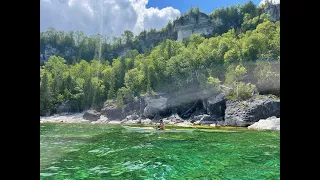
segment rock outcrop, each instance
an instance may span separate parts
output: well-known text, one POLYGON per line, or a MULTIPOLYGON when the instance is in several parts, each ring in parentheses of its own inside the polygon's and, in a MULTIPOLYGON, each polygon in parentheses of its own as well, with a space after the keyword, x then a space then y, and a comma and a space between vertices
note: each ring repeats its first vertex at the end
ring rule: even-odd
POLYGON ((122 108, 118 108, 116 105, 116 104, 115 100, 108 100, 104 103, 104 107, 101 110, 101 114, 107 117, 108 119, 113 120, 119 120, 123 118, 124 116, 124 114, 122 112, 122 108))
POLYGON ((140 114, 140 100, 135 100, 131 102, 129 102, 129 103, 125 105, 124 111, 126 115, 129 114, 129 115, 134 114, 140 114))
POLYGON ((213 118, 210 115, 206 114, 201 114, 203 115, 194 116, 191 121, 192 122, 196 125, 202 125, 211 124, 215 122, 213 118))
POLYGON ((226 104, 226 99, 224 94, 222 93, 216 96, 211 97, 206 100, 206 110, 207 112, 213 119, 218 120, 223 120, 224 116, 225 116, 226 104))
POLYGON ((91 121, 96 121, 100 118, 101 114, 100 112, 97 112, 93 110, 88 110, 84 113, 83 118, 84 119, 91 121))
POLYGON ((211 35, 213 34, 214 26, 215 25, 211 23, 211 19, 210 18, 207 14, 201 12, 200 11, 198 15, 192 14, 190 14, 180 17, 176 23, 174 29, 177 33, 177 41, 182 42, 183 39, 185 38, 189 38, 191 34, 195 34, 196 33, 198 34, 211 35))
POLYGON ((108 118, 103 115, 101 115, 99 119, 95 121, 91 121, 92 124, 107 124, 108 122, 108 118))
POLYGON ((280 118, 278 118, 274 116, 272 117, 270 117, 266 119, 262 119, 249 126, 248 125, 248 129, 263 130, 271 130, 280 131, 280 118))
POLYGON ((265 12, 268 14, 270 14, 271 21, 276 21, 280 20, 280 3, 278 4, 273 4, 271 3, 265 6, 265 12))
POLYGON ((172 124, 184 122, 184 121, 178 114, 174 114, 166 118, 164 118, 162 119, 165 125, 166 124, 172 124))
POLYGON ((165 94, 159 94, 161 93, 150 96, 143 97, 145 102, 146 107, 145 107, 143 112, 143 116, 151 119, 157 115, 158 114, 160 115, 167 114, 166 109, 167 111, 167 104, 168 98, 163 95, 165 94))
MULTIPOLYGON (((152 49, 165 39, 176 40, 180 42, 185 38, 189 38, 191 34, 202 34, 208 37, 212 37, 215 33, 219 33, 219 34, 227 32, 226 30, 233 28, 241 27, 240 21, 232 22, 236 20, 231 19, 227 23, 222 16, 226 16, 224 12, 221 16, 216 17, 212 19, 209 14, 207 14, 200 12, 196 14, 194 13, 187 13, 183 15, 173 22, 170 26, 168 25, 167 31, 159 30, 160 31, 153 30, 146 33, 138 38, 137 37, 138 41, 133 42, 138 44, 140 48, 138 50, 140 54, 146 52, 146 49, 152 49), (222 32, 218 32, 220 27, 227 29, 222 32)), ((53 55, 62 57, 66 59, 71 62, 73 58, 79 55, 78 49, 71 46, 64 45, 63 48, 57 47, 58 45, 53 43, 51 44, 43 40, 40 43, 40 63, 46 62, 53 55)), ((280 4, 274 4, 270 3, 263 9, 258 13, 266 13, 271 15, 271 20, 274 21, 280 20, 280 4)), ((126 55, 126 47, 119 47, 114 49, 107 54, 114 54, 113 58, 126 55)), ((90 57, 87 61, 91 60, 94 57, 90 57)), ((110 57, 106 59, 112 58, 110 57)))
POLYGON ((234 101, 236 100, 227 101, 226 105, 227 107, 225 113, 225 125, 236 126, 247 126, 252 124, 255 122, 259 121, 261 119, 265 119, 269 117, 276 116, 280 116, 280 100, 272 98, 273 97, 263 96, 259 96, 250 99, 246 101, 234 101))
MULTIPOLYGON (((189 93, 188 96, 171 96, 161 93, 155 93, 157 94, 143 96, 127 104, 121 108, 117 107, 115 100, 107 100, 102 108, 101 113, 90 109, 83 114, 83 119, 68 120, 64 120, 60 118, 61 122, 78 122, 83 120, 101 124, 152 124, 159 123, 159 120, 163 120, 164 124, 175 124, 225 126, 249 126, 249 129, 261 129, 280 130, 280 100, 273 96, 267 96, 263 95, 255 96, 247 100, 226 100, 224 93, 216 94, 212 94, 208 96, 199 95, 199 93, 189 93)), ((70 107, 67 103, 63 103, 58 107, 59 111, 57 112, 68 112, 70 107)), ((43 111, 41 115, 48 115, 50 112, 43 111)), ((42 122, 46 119, 42 118, 42 122)))

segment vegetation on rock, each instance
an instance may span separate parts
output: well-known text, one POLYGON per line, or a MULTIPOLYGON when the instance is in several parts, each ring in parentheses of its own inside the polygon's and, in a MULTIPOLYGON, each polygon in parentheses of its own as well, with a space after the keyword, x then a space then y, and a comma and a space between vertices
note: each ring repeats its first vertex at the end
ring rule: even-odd
MULTIPOLYGON (((51 56, 49 60, 40 66, 40 111, 47 110, 54 112, 57 105, 62 102, 70 102, 73 111, 80 111, 90 108, 100 109, 107 99, 116 99, 117 106, 133 101, 134 97, 155 92, 162 92, 178 96, 183 95, 187 92, 200 92, 204 90, 221 90, 221 85, 229 89, 227 96, 231 98, 248 99, 256 89, 263 94, 272 94, 280 96, 280 74, 279 70, 280 58, 280 21, 271 22, 268 15, 259 13, 259 8, 249 2, 241 6, 233 6, 223 9, 217 9, 210 15, 214 21, 221 19, 225 24, 218 29, 216 36, 208 38, 198 34, 192 34, 189 40, 182 42, 178 42, 169 38, 162 39, 159 44, 143 53, 141 42, 147 42, 150 37, 156 37, 159 32, 152 30, 148 32, 144 31, 135 37, 131 31, 125 31, 121 37, 113 38, 111 43, 111 38, 103 38, 98 35, 87 37, 81 32, 58 32, 53 29, 40 33, 40 52, 44 51, 48 45, 57 49, 67 55, 63 57, 57 56, 51 56), (102 39, 101 59, 99 61, 98 43, 102 39), (127 52, 123 55, 119 54, 120 50, 127 52), (240 25, 233 25, 240 22, 240 25)), ((172 31, 175 24, 170 22, 163 33, 172 31)), ((192 13, 199 13, 196 9, 192 9, 192 13)))

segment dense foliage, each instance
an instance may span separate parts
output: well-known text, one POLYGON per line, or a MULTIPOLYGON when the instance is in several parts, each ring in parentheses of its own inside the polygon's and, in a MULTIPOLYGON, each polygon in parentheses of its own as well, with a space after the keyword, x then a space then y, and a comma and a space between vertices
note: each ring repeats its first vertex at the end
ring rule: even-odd
MULTIPOLYGON (((280 59, 280 22, 270 22, 268 14, 260 14, 251 6, 243 6, 240 12, 243 16, 239 29, 230 29, 225 33, 210 38, 206 38, 198 34, 193 34, 188 41, 180 42, 166 39, 151 50, 141 54, 139 49, 127 50, 125 56, 121 56, 109 54, 114 49, 119 48, 123 43, 125 47, 134 47, 135 41, 131 32, 125 31, 122 38, 114 40, 114 44, 104 44, 102 52, 102 59, 98 60, 98 52, 94 49, 96 46, 91 37, 79 38, 76 42, 63 40, 59 44, 49 43, 67 52, 70 43, 79 49, 78 56, 81 60, 71 64, 66 62, 69 57, 52 56, 40 69, 40 111, 47 110, 55 111, 56 105, 68 101, 72 106, 72 111, 81 111, 90 107, 100 109, 106 99, 116 99, 118 107, 132 100, 137 96, 158 91, 176 95, 182 95, 187 93, 218 90, 225 90, 229 98, 237 98, 242 99, 249 98, 256 89, 261 93, 269 93, 280 95, 279 71, 280 59), (252 13, 243 13, 248 11, 252 13), (88 62, 90 58, 94 59, 88 62)), ((212 16, 216 18, 224 9, 213 12, 212 16)), ((73 35, 67 32, 66 38, 73 35)), ((226 8, 226 12, 234 12, 226 8)), ((40 33, 40 41, 44 40, 40 33)))
MULTIPOLYGON (((65 32, 50 28, 44 32, 40 32, 40 54, 53 55, 61 56, 66 60, 68 64, 82 60, 90 61, 93 59, 102 59, 102 61, 107 61, 112 62, 112 60, 120 56, 124 55, 127 50, 136 50, 140 53, 147 53, 160 43, 165 41, 168 39, 173 40, 177 40, 177 32, 173 30, 178 26, 184 25, 185 22, 189 17, 194 18, 197 24, 200 14, 207 17, 215 27, 214 31, 209 35, 206 36, 207 38, 222 34, 233 28, 237 32, 256 29, 255 28, 258 24, 262 22, 265 16, 260 16, 264 11, 264 7, 258 7, 251 1, 242 5, 236 5, 224 8, 219 8, 215 10, 209 15, 200 12, 198 8, 193 8, 193 7, 182 16, 178 17, 173 22, 169 22, 167 26, 158 31, 154 29, 147 31, 145 30, 136 36, 131 31, 127 30, 119 37, 108 37, 97 34, 95 35, 87 36, 81 31, 75 31, 65 32)), ((49 58, 43 55, 41 65, 43 65, 43 61, 47 61, 49 58)))

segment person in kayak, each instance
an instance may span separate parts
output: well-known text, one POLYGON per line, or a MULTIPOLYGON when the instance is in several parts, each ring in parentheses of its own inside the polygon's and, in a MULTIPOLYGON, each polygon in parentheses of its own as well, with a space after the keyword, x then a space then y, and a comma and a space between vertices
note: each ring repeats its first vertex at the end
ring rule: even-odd
POLYGON ((162 118, 159 122, 159 125, 157 126, 157 130, 165 130, 164 124, 162 118))

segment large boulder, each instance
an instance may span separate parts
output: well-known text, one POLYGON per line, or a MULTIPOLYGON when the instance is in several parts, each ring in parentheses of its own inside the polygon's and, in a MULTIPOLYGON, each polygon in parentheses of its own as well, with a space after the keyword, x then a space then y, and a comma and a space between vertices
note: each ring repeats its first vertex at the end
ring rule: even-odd
POLYGON ((96 121, 91 121, 92 124, 107 124, 108 122, 108 118, 102 115, 101 115, 99 119, 96 121))
POLYGON ((208 114, 214 119, 219 120, 223 117, 225 116, 225 111, 227 107, 226 106, 226 99, 224 94, 222 93, 215 96, 211 97, 206 100, 206 109, 208 114))
POLYGON ((233 100, 227 101, 227 107, 225 113, 225 125, 236 126, 247 126, 252 124, 255 122, 259 121, 261 119, 265 119, 269 117, 275 116, 279 117, 280 115, 280 100, 278 99, 266 96, 257 96, 245 101, 235 100, 233 100))
POLYGON ((115 100, 107 100, 104 104, 104 106, 101 111, 101 114, 105 116, 110 120, 118 120, 122 119, 125 115, 122 111, 122 108, 118 108, 116 105, 115 100))
POLYGON ((168 98, 163 96, 163 94, 154 94, 156 95, 148 96, 144 97, 144 99, 146 107, 145 107, 143 112, 143 116, 151 119, 158 114, 163 114, 167 109, 167 102, 168 98))
POLYGON ((135 100, 131 102, 130 101, 127 105, 126 103, 124 110, 125 114, 128 114, 139 113, 140 107, 140 100, 135 100))
POLYGON ((97 121, 100 117, 101 115, 102 114, 93 110, 88 110, 84 113, 83 118, 84 119, 91 121, 97 121))
POLYGON ((274 116, 266 119, 262 119, 249 126, 248 125, 248 129, 263 130, 273 130, 280 131, 280 118, 278 118, 274 116))

